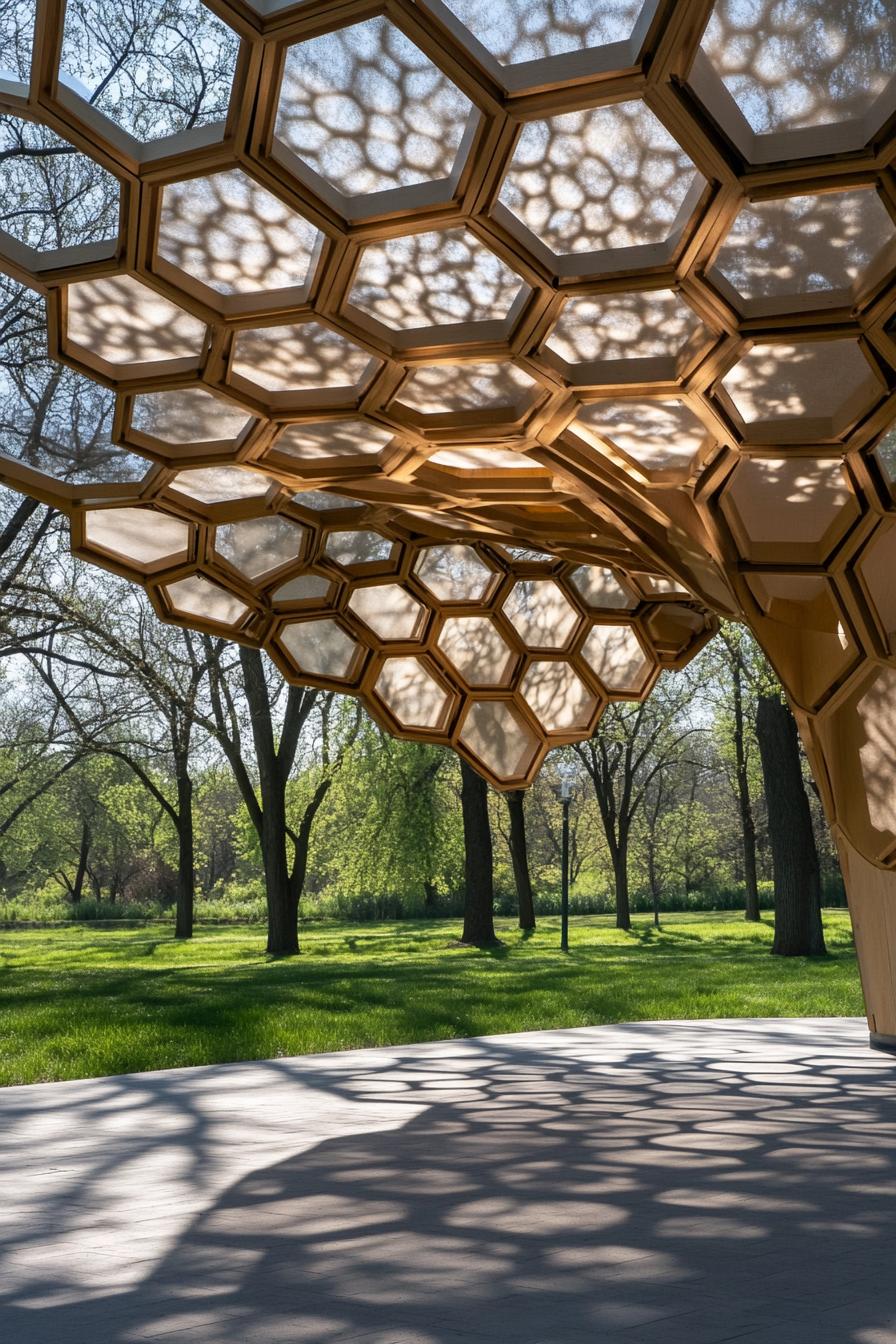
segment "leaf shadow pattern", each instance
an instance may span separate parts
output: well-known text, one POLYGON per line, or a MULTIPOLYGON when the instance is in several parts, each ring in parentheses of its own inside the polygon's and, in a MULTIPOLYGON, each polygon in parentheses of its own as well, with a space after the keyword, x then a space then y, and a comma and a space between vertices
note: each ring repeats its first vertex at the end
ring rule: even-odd
POLYGON ((896 1097, 893 1060, 860 1050, 861 1023, 851 1019, 639 1024, 488 1038, 13 1089, 2 1097, 4 1145, 20 1173, 4 1218, 0 1316, 4 1336, 19 1344, 100 1338, 115 1344, 158 1338, 193 1344, 350 1340, 447 1344, 504 1337, 527 1342, 588 1339, 631 1344, 725 1339, 864 1344, 893 1337, 896 1297, 888 1271, 896 1238, 890 1205, 896 1181, 896 1097))

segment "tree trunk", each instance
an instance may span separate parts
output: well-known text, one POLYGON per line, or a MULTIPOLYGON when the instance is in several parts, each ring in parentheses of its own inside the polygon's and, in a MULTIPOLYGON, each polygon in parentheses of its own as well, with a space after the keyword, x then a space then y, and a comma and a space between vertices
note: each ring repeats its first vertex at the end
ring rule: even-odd
POLYGON ((623 930, 630 930, 631 924, 627 854, 628 846, 627 837, 619 839, 613 851, 612 855, 616 900, 616 927, 623 930))
POLYGON ((177 763, 177 784, 178 806, 177 812, 178 862, 175 938, 188 940, 193 934, 195 883, 194 860, 194 828, 192 798, 193 788, 186 761, 177 763))
POLYGON ((655 843, 652 838, 648 846, 647 855, 648 876, 651 893, 654 927, 660 928, 659 882, 656 867, 655 843))
POLYGON ((461 795, 465 849, 465 897, 463 942, 478 947, 490 947, 497 943, 493 920, 493 857, 486 781, 461 758, 461 795))
POLYGON ((735 655, 732 661, 732 668, 734 699, 734 732, 736 783, 740 816, 745 888, 745 921, 760 921, 760 915, 757 876, 756 835, 749 788, 745 743, 742 678, 740 663, 735 655))
POLYGON ((292 870, 290 877, 290 897, 294 920, 297 928, 300 902, 304 890, 311 833, 314 820, 319 809, 330 788, 332 781, 325 778, 318 784, 312 797, 305 809, 299 828, 294 840, 294 856, 292 870))
POLYGON ((532 884, 528 860, 524 806, 525 790, 520 789, 510 791, 505 794, 508 809, 510 826, 509 845, 518 900, 519 927, 524 930, 535 930, 536 924, 532 884))
POLYGON ((819 864, 809 805, 803 782, 796 722, 787 704, 778 695, 763 695, 758 698, 756 727, 767 801, 774 879, 775 931, 772 953, 784 956, 818 956, 826 952, 820 913, 820 885, 819 864))
POLYGON ((89 823, 85 820, 82 824, 82 829, 77 868, 73 885, 70 892, 72 904, 76 904, 82 899, 91 842, 91 829, 89 823))

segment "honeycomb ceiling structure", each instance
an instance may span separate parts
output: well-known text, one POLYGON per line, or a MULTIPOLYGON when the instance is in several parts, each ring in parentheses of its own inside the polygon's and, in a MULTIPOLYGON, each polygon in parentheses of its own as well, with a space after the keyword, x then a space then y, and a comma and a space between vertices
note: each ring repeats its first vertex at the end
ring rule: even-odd
POLYGON ((726 615, 751 624, 785 682, 811 747, 829 812, 872 864, 896 866, 896 792, 884 767, 896 738, 896 0, 303 0, 6 0, 0 7, 0 266, 5 274, 0 478, 69 514, 74 552, 144 585, 162 618, 266 648, 288 680, 355 693, 393 733, 453 745, 500 788, 531 783, 549 746, 590 736, 608 699, 643 699, 663 667, 682 667, 726 615))

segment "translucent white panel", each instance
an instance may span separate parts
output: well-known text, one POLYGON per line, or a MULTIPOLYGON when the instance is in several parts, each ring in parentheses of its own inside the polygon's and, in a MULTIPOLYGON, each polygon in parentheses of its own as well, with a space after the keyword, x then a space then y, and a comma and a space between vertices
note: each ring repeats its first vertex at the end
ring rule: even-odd
POLYGON ((388 326, 399 330, 504 319, 523 286, 519 277, 465 229, 460 228, 396 238, 364 249, 350 296, 350 302, 388 326))
POLYGON ((10 116, 0 116, 0 228, 38 252, 117 238, 119 192, 117 179, 46 127, 10 116))
POLYGON ((596 609, 632 609, 638 604, 638 598, 615 574, 609 567, 583 565, 574 570, 570 576, 571 581, 587 606, 596 609))
POLYGON ((460 544, 432 545, 421 552, 415 566, 415 572, 418 578, 436 598, 443 602, 477 601, 483 598, 492 582, 494 575, 471 547, 460 544))
POLYGON ((688 595, 688 590, 675 580, 641 572, 636 572, 633 576, 642 590, 651 595, 662 595, 675 594, 688 595))
POLYGON ((321 235, 315 227, 239 169, 175 183, 164 188, 158 240, 159 255, 221 294, 243 294, 305 286, 321 235))
POLYGON ((349 677, 358 651, 358 644, 332 618, 322 618, 286 625, 279 638, 300 669, 314 676, 344 679, 349 677))
POLYGON ((458 470, 475 471, 493 471, 544 470, 538 462, 522 454, 509 450, 481 447, 470 447, 461 449, 441 450, 428 459, 430 463, 458 470))
POLYGON ((348 608, 382 640, 410 640, 420 637, 425 622, 426 610, 419 601, 397 584, 391 583, 355 589, 349 600, 348 608))
POLYGON ((487 616, 448 617, 438 638, 438 646, 445 656, 471 686, 500 686, 508 683, 516 661, 516 655, 487 616))
POLYGON ((879 388, 856 341, 839 340, 827 342, 804 342, 789 344, 756 344, 721 381, 745 423, 767 420, 797 420, 803 417, 834 417, 854 398, 873 398, 879 388))
POLYGON ((300 492, 292 496, 293 502, 304 508, 317 512, 322 512, 346 509, 359 509, 365 507, 360 501, 333 493, 317 490, 300 492))
POLYGON ((415 657, 389 658, 384 664, 375 684, 376 692, 403 726, 409 728, 434 729, 440 726, 450 699, 449 694, 415 657))
POLYGON ((566 646, 578 623, 578 615, 556 582, 550 579, 522 579, 515 584, 503 605, 504 614, 515 628, 523 642, 530 648, 562 648, 566 646))
POLYGON ((561 732, 586 731, 597 707, 598 699, 582 681, 567 662, 538 661, 532 664, 523 678, 520 688, 525 699, 546 732, 561 732))
POLYGON ((369 354, 343 336, 313 321, 289 326, 278 326, 239 331, 236 336, 231 367, 232 372, 270 391, 299 391, 338 388, 354 391, 376 364, 369 354))
POLYGON ((590 632, 581 653, 608 692, 621 694, 637 692, 644 686, 650 663, 632 627, 627 625, 597 625, 590 632))
POLYGON ((512 65, 627 40, 631 35, 644 0, 605 0, 598 6, 591 0, 491 0, 487 5, 481 0, 442 0, 446 5, 488 51, 503 65, 512 65))
POLYGON ((35 22, 36 0, 4 0, 0 13, 0 78, 26 83, 29 82, 35 22))
POLYGON ((896 65, 896 7, 891 0, 832 2, 825 0, 718 0, 701 44, 752 130, 762 133, 849 122, 862 116, 886 87, 896 65))
POLYGON ((274 134, 303 161, 345 196, 355 196, 450 177, 471 110, 471 103, 409 39, 383 16, 321 35, 288 49, 274 134))
POLYGON ((67 291, 67 338, 114 365, 139 364, 198 357, 203 348, 206 328, 203 323, 130 276, 112 276, 71 284, 67 291))
POLYGON ((285 602, 290 601, 325 601, 333 585, 330 580, 317 575, 305 574, 289 580, 274 590, 271 595, 273 601, 285 602))
POLYGON ((393 542, 374 530, 344 530, 331 533, 327 538, 325 549, 326 555, 338 564, 345 566, 388 561, 392 556, 395 547, 393 542))
POLYGON ((697 175, 692 163, 654 115, 638 100, 611 106, 568 113, 525 125, 500 196, 502 203, 556 254, 603 251, 665 241, 675 230, 679 212, 697 175))
POLYGON ((416 368, 401 389, 398 397, 402 403, 423 413, 439 413, 498 408, 521 410, 530 399, 535 383, 531 377, 510 363, 483 363, 429 365, 416 368))
POLYGON ((675 356, 702 325, 696 315, 678 295, 670 290, 592 296, 579 296, 569 300, 546 343, 547 347, 569 364, 600 360, 638 359, 675 356))
POLYGON ((84 523, 85 538, 88 543, 102 548, 130 562, 148 565, 179 558, 189 550, 192 531, 190 524, 148 507, 123 508, 86 511, 84 523))
POLYGON ((249 610, 248 606, 223 588, 200 575, 194 575, 167 586, 164 591, 173 610, 183 615, 195 617, 226 626, 234 626, 242 620, 249 610))
POLYGON ((574 424, 608 440, 635 462, 649 470, 677 468, 687 469, 695 458, 710 442, 709 432, 695 414, 681 401, 667 400, 598 402, 582 408, 574 424))
POLYGON ((237 34, 197 0, 134 0, 127 4, 110 4, 105 0, 67 0, 61 58, 61 78, 91 104, 138 140, 149 141, 191 128, 225 120, 239 45, 237 34))
POLYGON ((533 766, 539 747, 538 739, 513 706, 504 701, 473 702, 460 735, 460 742, 499 780, 510 780, 525 776, 533 766))
POLYGON ((235 441, 253 419, 245 410, 198 387, 191 387, 162 392, 138 395, 133 399, 131 427, 170 444, 186 444, 235 441))
POLYGON ((236 467, 219 466, 193 469, 180 472, 172 479, 171 488, 204 504, 212 504, 264 496, 274 483, 268 478, 254 472, 236 467))
POLYGON ((348 419, 287 426, 274 445, 277 452, 308 461, 337 457, 368 456, 378 454, 394 437, 393 431, 361 420, 348 419))
POLYGON ((266 516, 217 527, 215 535, 215 548, 218 553, 249 578, 255 579, 299 557, 307 535, 304 527, 277 516, 266 516))
POLYGON ((855 191, 796 197, 751 204, 742 209, 715 260, 713 270, 721 274, 745 299, 764 299, 847 290, 860 281, 880 252, 896 235, 896 230, 884 205, 872 188, 855 191))

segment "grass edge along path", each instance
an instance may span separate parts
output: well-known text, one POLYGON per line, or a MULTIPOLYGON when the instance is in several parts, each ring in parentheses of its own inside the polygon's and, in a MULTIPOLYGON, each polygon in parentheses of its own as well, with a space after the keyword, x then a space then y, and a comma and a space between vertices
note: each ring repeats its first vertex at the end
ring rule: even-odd
POLYGON ((569 956, 559 952, 559 920, 545 917, 533 936, 525 936, 510 919, 495 921, 503 946, 488 952, 457 946, 457 920, 312 925, 303 930, 301 957, 282 960, 267 958, 260 926, 201 927, 191 942, 177 943, 167 923, 133 928, 67 927, 0 931, 0 1083, 7 1085, 500 1033, 629 1021, 724 1017, 827 1016, 861 1015, 863 1007, 847 911, 825 911, 829 957, 817 960, 770 957, 772 923, 746 924, 737 912, 668 915, 659 931, 643 920, 629 934, 615 930, 611 916, 585 916, 572 919, 569 956))

